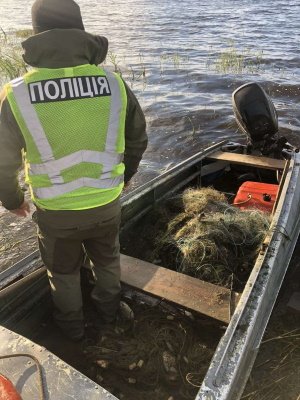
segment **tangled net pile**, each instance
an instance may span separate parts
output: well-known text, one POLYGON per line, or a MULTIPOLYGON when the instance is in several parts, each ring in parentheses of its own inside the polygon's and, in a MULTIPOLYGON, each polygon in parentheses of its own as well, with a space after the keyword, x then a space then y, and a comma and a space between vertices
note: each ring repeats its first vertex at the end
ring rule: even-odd
POLYGON ((152 306, 136 303, 132 305, 135 316, 135 322, 133 327, 130 331, 120 334, 113 332, 101 337, 95 344, 87 346, 85 350, 86 356, 93 365, 92 378, 120 399, 150 400, 177 400, 194 399, 204 377, 213 354, 214 348, 221 335, 221 331, 212 335, 207 332, 210 328, 203 332, 197 321, 177 311, 177 315, 163 312, 159 306, 152 306), (208 338, 214 337, 214 345, 208 344, 208 338))
POLYGON ((269 215, 255 209, 243 211, 236 207, 229 204, 225 195, 211 188, 203 188, 201 189, 190 189, 170 199, 157 211, 158 222, 157 226, 158 232, 155 251, 156 257, 162 261, 162 265, 186 274, 227 287, 231 287, 233 279, 236 285, 246 282, 261 244, 269 227, 269 215))

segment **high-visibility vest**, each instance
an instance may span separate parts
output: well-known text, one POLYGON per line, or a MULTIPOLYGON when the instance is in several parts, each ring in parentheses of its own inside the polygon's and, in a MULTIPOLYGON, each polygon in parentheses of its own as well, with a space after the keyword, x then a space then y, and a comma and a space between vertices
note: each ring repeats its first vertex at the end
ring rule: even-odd
POLYGON ((39 208, 54 210, 77 210, 97 207, 111 202, 119 196, 124 184, 124 168, 123 159, 125 144, 125 124, 127 101, 125 85, 118 75, 94 65, 87 64, 69 68, 51 69, 41 68, 33 70, 6 85, 6 94, 12 111, 24 137, 26 145, 25 164, 26 180, 30 186, 32 199, 39 208))

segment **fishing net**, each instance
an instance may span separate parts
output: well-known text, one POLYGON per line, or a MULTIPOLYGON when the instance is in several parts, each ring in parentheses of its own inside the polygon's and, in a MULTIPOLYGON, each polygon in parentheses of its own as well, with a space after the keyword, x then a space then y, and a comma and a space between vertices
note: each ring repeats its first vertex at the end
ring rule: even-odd
POLYGON ((206 327, 190 315, 189 317, 181 311, 170 313, 162 310, 160 306, 151 306, 136 302, 130 305, 134 311, 135 318, 134 325, 131 330, 123 333, 112 331, 99 337, 95 342, 86 346, 85 350, 86 356, 92 363, 92 378, 120 399, 150 400, 194 399, 204 377, 213 354, 214 349, 221 335, 221 329, 217 329, 215 325, 206 327))
POLYGON ((162 265, 197 278, 231 288, 234 282, 236 288, 247 280, 260 246, 270 225, 269 215, 256 209, 245 211, 229 204, 224 194, 210 188, 202 188, 200 189, 189 189, 167 200, 163 206, 156 210, 156 221, 155 258, 159 260, 162 265))

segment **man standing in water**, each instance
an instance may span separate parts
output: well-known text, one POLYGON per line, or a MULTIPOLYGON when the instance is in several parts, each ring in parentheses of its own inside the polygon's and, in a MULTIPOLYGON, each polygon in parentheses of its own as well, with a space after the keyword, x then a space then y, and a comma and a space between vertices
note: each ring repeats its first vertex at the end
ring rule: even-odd
POLYGON ((36 0, 32 7, 33 36, 22 43, 26 63, 33 67, 29 72, 7 84, 1 96, 0 139, 0 199, 4 207, 18 216, 26 216, 30 210, 18 183, 17 175, 22 163, 22 151, 25 155, 26 177, 30 187, 32 199, 37 209, 38 237, 40 252, 48 273, 54 306, 54 318, 57 324, 70 339, 79 340, 84 336, 84 322, 80 281, 80 271, 85 251, 92 262, 96 283, 91 295, 100 313, 99 317, 103 324, 113 324, 122 310, 120 299, 120 258, 119 245, 120 197, 123 187, 136 172, 147 143, 145 118, 137 100, 129 88, 118 75, 98 66, 106 58, 108 43, 105 37, 95 36, 85 32, 79 6, 72 0, 36 0))

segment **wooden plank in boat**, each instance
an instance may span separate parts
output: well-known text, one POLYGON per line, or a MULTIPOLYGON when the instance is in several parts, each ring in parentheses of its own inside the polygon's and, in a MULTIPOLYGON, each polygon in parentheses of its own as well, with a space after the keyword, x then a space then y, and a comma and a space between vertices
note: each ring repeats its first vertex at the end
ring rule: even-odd
POLYGON ((222 160, 227 161, 231 163, 241 164, 245 165, 273 170, 284 169, 286 161, 282 160, 265 157, 259 156, 254 156, 250 155, 233 153, 227 152, 218 151, 209 155, 207 158, 211 159, 222 160))
POLYGON ((126 284, 145 293, 164 299, 170 302, 175 303, 190 310, 203 314, 223 322, 228 323, 230 319, 232 311, 237 303, 239 298, 239 294, 230 290, 177 272, 128 256, 121 254, 121 281, 126 284))

